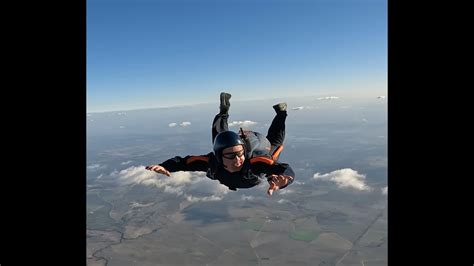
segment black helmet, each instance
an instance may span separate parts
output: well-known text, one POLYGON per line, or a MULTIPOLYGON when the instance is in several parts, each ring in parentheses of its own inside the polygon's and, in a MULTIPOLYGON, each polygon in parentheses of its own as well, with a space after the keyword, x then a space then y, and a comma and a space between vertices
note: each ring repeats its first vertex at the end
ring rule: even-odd
POLYGON ((226 148, 232 147, 238 145, 242 145, 245 151, 245 144, 238 134, 232 131, 225 131, 220 133, 215 137, 213 149, 215 155, 218 162, 222 164, 222 151, 226 148))

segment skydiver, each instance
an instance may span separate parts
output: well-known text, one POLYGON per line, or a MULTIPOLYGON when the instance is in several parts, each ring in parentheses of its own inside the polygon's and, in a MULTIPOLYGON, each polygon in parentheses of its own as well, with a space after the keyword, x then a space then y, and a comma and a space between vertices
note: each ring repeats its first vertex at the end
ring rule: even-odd
POLYGON ((266 137, 257 132, 240 129, 239 134, 228 130, 228 122, 231 94, 223 92, 220 95, 220 110, 213 120, 212 129, 213 152, 203 155, 190 155, 183 157, 176 156, 161 163, 147 166, 146 169, 169 176, 171 172, 182 171, 201 171, 206 172, 206 176, 211 179, 216 180, 235 192, 239 188, 249 188, 260 184, 262 179, 266 179, 269 184, 267 193, 270 197, 274 191, 285 188, 294 181, 295 174, 289 164, 277 161, 283 148, 283 143, 285 135, 285 122, 287 115, 287 103, 279 103, 273 106, 276 114, 270 126, 266 137))

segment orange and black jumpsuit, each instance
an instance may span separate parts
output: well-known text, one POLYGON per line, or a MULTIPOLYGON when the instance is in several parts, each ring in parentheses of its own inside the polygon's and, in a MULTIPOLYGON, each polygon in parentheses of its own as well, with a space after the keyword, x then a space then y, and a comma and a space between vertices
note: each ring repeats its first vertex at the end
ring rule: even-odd
POLYGON ((257 185, 261 183, 261 179, 267 179, 269 175, 273 174, 280 175, 287 175, 293 177, 286 186, 279 188, 281 189, 292 183, 295 176, 294 172, 288 164, 278 162, 275 160, 265 157, 256 157, 245 160, 241 171, 237 172, 231 173, 224 169, 223 166, 217 163, 214 153, 211 152, 205 155, 181 157, 177 156, 159 164, 171 172, 182 171, 201 171, 206 172, 206 176, 213 180, 217 180, 222 184, 235 191, 238 188, 249 188, 257 185))
MULTIPOLYGON (((285 175, 293 177, 286 186, 279 188, 281 189, 292 183, 295 176, 295 173, 289 165, 285 163, 278 162, 278 158, 283 147, 283 143, 285 135, 285 122, 287 115, 287 111, 279 111, 275 116, 268 130, 267 138, 271 145, 270 154, 268 157, 256 157, 245 160, 242 169, 238 172, 231 173, 225 170, 221 164, 217 163, 214 153, 197 156, 187 156, 183 158, 178 156, 159 164, 171 172, 182 171, 202 171, 206 172, 206 176, 214 180, 218 180, 221 184, 226 185, 229 189, 234 190, 238 188, 249 188, 258 185, 263 178, 268 178, 268 176, 273 174, 280 175, 285 175)), ((212 128, 212 142, 218 133, 228 130, 228 112, 221 112, 216 115, 213 121, 212 128)))

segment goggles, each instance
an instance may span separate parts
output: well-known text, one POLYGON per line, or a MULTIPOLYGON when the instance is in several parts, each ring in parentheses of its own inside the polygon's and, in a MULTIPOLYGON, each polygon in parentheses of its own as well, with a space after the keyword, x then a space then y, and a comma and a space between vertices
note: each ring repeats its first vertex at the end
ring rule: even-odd
POLYGON ((227 159, 233 159, 237 157, 240 157, 244 155, 244 150, 241 150, 241 151, 229 153, 223 153, 222 156, 227 159))

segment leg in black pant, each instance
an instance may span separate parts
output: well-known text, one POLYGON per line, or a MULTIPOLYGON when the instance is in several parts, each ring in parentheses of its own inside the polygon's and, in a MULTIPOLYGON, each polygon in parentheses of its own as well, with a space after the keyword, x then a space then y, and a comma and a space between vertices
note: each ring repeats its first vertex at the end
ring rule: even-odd
POLYGON ((228 129, 228 119, 229 115, 227 114, 222 114, 220 113, 215 116, 212 126, 212 141, 214 144, 214 140, 218 133, 229 130, 228 129))
POLYGON ((269 128, 268 133, 266 137, 270 141, 271 145, 271 151, 270 151, 272 155, 274 160, 277 160, 283 147, 283 144, 285 136, 285 123, 287 115, 286 107, 286 103, 281 103, 272 107, 276 110, 276 115, 273 120, 269 128))
POLYGON ((220 95, 220 110, 219 114, 216 115, 213 121, 212 128, 212 143, 214 143, 214 140, 217 135, 218 134, 224 131, 228 131, 228 111, 230 107, 230 103, 229 101, 232 95, 227 93, 223 92, 220 95))

